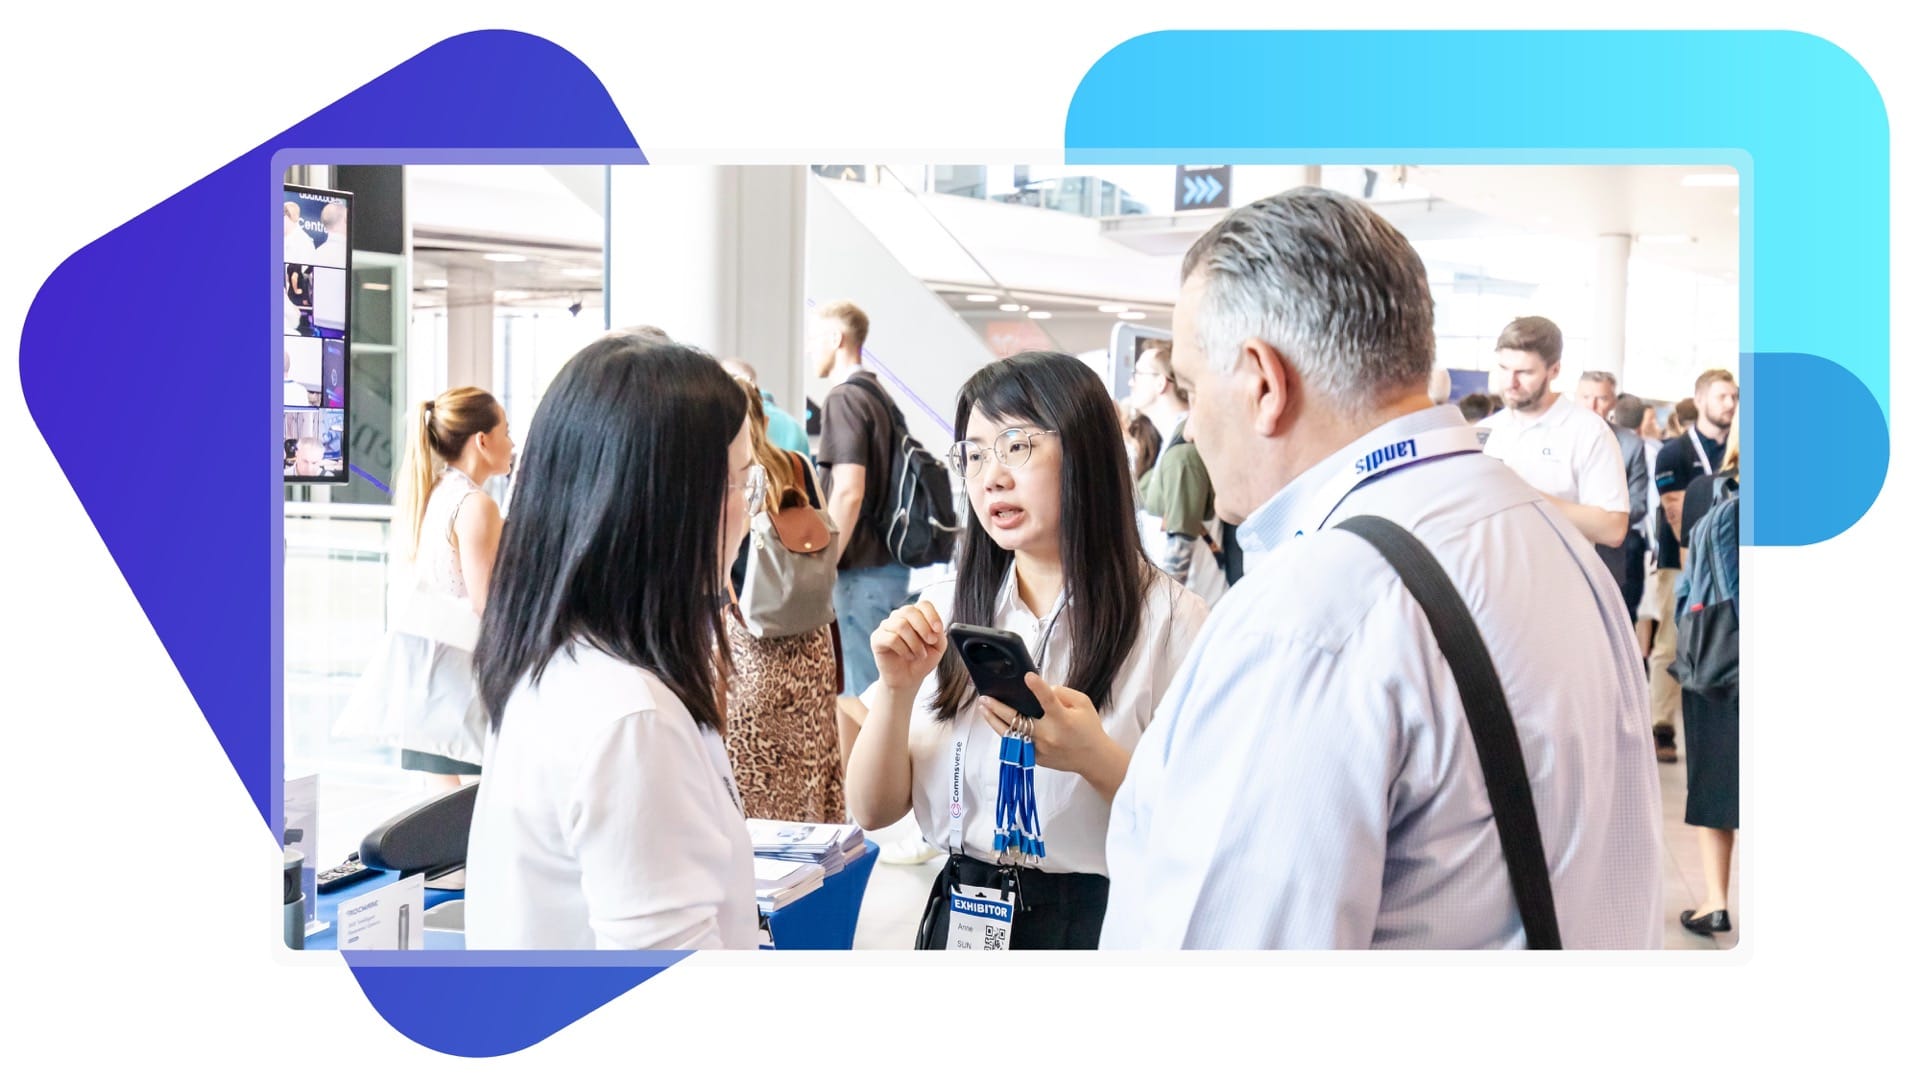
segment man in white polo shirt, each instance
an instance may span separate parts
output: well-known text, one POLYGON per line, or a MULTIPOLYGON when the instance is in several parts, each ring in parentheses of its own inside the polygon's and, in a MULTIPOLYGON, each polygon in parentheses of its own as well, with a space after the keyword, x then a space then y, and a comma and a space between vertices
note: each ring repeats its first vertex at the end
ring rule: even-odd
POLYGON ((1503 330, 1496 344, 1497 365, 1491 383, 1500 393, 1506 408, 1484 419, 1480 426, 1488 432, 1483 452, 1505 463, 1560 510, 1592 544, 1617 548, 1625 538, 1629 522, 1629 487, 1619 445, 1606 421, 1550 387, 1559 370, 1563 339, 1559 328, 1547 318, 1532 316, 1516 319, 1503 330))

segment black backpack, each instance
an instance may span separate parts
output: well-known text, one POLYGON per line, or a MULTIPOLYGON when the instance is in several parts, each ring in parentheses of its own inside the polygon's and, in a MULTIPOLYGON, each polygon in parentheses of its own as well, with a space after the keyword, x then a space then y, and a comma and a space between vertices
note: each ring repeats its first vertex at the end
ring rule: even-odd
POLYGON ((960 532, 948 468, 910 434, 903 414, 883 389, 854 378, 846 384, 860 387, 882 400, 892 420, 894 439, 889 493, 878 506, 863 510, 863 522, 877 528, 889 553, 899 563, 912 569, 950 562, 960 532))

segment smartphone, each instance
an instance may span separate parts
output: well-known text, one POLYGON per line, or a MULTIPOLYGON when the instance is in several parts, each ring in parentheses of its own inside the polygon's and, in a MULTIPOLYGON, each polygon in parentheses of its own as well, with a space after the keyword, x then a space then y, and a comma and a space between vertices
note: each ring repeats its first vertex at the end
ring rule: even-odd
POLYGON ((978 692, 983 696, 991 697, 1028 717, 1039 717, 1044 709, 1024 683, 1024 675, 1037 671, 1021 637, 1009 631, 964 624, 952 624, 947 628, 950 645, 956 648, 978 692))

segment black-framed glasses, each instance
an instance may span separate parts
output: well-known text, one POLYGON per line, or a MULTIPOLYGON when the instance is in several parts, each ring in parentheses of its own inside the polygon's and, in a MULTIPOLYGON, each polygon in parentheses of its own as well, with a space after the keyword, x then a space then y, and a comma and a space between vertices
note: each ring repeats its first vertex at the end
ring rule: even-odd
MULTIPOLYGON (((1022 467, 1030 458, 1035 440, 1039 437, 1058 435, 1057 430, 1013 428, 1001 433, 992 444, 991 452, 1001 465, 1010 469, 1022 467)), ((948 462, 951 469, 965 477, 971 477, 979 473, 987 458, 988 449, 975 441, 965 440, 954 443, 948 452, 948 462)))

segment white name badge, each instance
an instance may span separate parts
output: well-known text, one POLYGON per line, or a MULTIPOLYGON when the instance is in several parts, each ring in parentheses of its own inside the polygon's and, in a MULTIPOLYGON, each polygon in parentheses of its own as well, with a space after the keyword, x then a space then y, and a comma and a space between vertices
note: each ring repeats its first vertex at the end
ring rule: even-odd
POLYGON ((972 886, 954 886, 950 889, 948 930, 946 948, 951 950, 1008 951, 1016 901, 1013 892, 1002 893, 998 888, 972 886))

